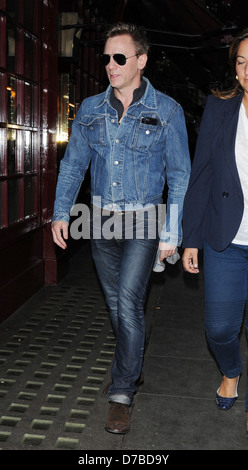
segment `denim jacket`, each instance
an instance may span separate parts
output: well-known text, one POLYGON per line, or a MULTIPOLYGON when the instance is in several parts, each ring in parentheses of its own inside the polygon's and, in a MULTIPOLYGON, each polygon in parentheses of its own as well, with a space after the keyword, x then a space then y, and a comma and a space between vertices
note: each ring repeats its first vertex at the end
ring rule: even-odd
POLYGON ((163 191, 167 179, 168 193, 166 221, 163 226, 160 236, 161 241, 175 245, 180 245, 182 240, 182 230, 181 226, 183 202, 188 183, 190 171, 190 160, 184 114, 180 105, 167 95, 155 89, 147 79, 143 78, 147 83, 145 92, 141 98, 129 106, 120 124, 117 112, 111 105, 110 101, 111 85, 103 93, 87 98, 82 103, 73 122, 71 136, 64 156, 61 162, 56 192, 56 197, 52 222, 56 220, 63 220, 69 222, 71 208, 75 204, 79 190, 89 165, 91 173, 91 194, 92 202, 100 201, 101 206, 110 210, 130 210, 142 207, 148 207, 162 204, 163 191), (176 207, 177 218, 171 217, 171 207, 176 207))

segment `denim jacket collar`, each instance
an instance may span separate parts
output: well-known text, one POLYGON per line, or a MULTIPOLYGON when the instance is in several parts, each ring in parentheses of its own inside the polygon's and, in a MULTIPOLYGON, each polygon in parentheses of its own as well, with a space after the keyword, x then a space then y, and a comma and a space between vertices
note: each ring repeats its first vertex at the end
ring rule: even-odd
MULTIPOLYGON (((124 108, 124 107, 122 103, 115 95, 114 88, 112 88, 110 94, 110 101, 111 105, 115 108, 118 114, 118 120, 120 120, 122 116, 124 108)), ((141 78, 141 82, 139 88, 138 88, 133 91, 133 99, 131 103, 131 105, 140 100, 144 93, 147 85, 147 82, 141 78)))
MULTIPOLYGON (((136 105, 141 104, 147 108, 150 109, 157 109, 158 107, 156 92, 156 91, 147 78, 143 77, 143 80, 147 82, 146 90, 140 99, 134 103, 132 104, 136 105)), ((111 106, 110 96, 112 88, 111 85, 109 85, 101 101, 94 107, 98 109, 106 103, 111 106)))

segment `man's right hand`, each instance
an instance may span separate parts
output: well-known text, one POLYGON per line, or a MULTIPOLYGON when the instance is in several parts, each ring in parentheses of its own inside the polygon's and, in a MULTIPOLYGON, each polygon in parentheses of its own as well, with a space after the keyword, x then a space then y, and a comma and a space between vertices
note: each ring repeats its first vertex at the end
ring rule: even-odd
POLYGON ((68 223, 64 221, 56 221, 52 224, 51 231, 52 229, 53 240, 57 245, 63 249, 66 249, 67 247, 65 240, 68 240, 68 223))

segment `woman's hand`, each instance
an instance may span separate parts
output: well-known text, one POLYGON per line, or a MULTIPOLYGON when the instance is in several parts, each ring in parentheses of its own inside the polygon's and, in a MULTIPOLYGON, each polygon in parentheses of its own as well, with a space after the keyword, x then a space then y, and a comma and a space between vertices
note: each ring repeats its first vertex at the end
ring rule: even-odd
POLYGON ((162 261, 166 258, 171 256, 174 254, 175 254, 177 247, 167 243, 163 242, 159 242, 160 256, 160 261, 162 261))

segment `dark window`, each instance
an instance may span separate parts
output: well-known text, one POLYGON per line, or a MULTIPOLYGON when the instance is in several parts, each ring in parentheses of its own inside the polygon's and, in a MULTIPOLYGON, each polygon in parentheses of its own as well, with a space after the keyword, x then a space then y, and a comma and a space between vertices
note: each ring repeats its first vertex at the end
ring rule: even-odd
POLYGON ((38 172, 40 157, 40 144, 38 136, 39 111, 38 100, 39 83, 38 78, 39 64, 37 27, 38 22, 37 15, 38 2, 8 0, 4 2, 0 1, 0 65, 1 69, 0 78, 0 218, 0 228, 7 227, 11 224, 23 223, 27 218, 38 217, 38 202, 39 183, 38 172))

